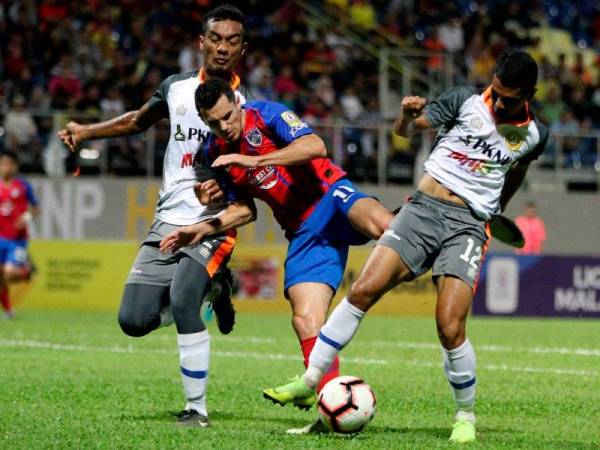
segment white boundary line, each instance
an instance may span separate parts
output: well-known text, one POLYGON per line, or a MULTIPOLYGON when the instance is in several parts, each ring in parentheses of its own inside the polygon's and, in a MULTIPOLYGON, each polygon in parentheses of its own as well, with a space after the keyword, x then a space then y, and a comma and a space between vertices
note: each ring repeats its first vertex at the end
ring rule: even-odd
MULTIPOLYGON (((0 347, 15 348, 26 348, 45 349, 61 351, 88 352, 100 352, 134 354, 154 354, 177 355, 177 350, 159 349, 144 349, 129 345, 125 347, 116 345, 104 347, 70 344, 56 343, 45 341, 10 339, 0 339, 0 347)), ((493 371, 505 371, 523 373, 534 373, 592 377, 599 377, 599 372, 584 370, 546 368, 485 364, 478 368, 493 371)), ((301 358, 297 355, 249 352, 211 351, 212 355, 219 357, 266 360, 282 360, 297 361, 301 358)), ((441 368, 441 363, 426 362, 416 359, 396 361, 390 361, 383 359, 357 358, 341 358, 346 362, 370 365, 408 365, 416 367, 436 367, 441 368)))

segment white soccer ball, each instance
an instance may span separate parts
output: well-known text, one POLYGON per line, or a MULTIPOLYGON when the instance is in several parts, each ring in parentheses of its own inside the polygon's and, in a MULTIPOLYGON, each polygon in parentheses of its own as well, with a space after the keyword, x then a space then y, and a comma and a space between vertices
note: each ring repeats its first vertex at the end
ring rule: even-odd
POLYGON ((375 413, 376 397, 370 386, 360 378, 353 376, 341 376, 329 381, 323 388, 319 394, 318 401, 318 410, 320 419, 326 427, 332 431, 340 433, 359 433, 371 421, 375 413))

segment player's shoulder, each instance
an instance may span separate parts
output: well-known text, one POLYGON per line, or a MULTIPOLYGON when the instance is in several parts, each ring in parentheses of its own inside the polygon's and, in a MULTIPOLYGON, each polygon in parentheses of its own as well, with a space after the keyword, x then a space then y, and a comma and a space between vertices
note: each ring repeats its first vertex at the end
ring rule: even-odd
POLYGON ((472 97, 480 94, 481 92, 477 87, 468 85, 459 85, 450 88, 443 92, 441 96, 442 97, 447 99, 451 99, 456 101, 463 102, 472 97))
POLYGON ((196 78, 200 75, 198 70, 193 70, 195 71, 190 71, 181 73, 173 74, 169 76, 162 81, 161 85, 163 89, 168 90, 169 87, 175 83, 184 81, 196 78))
POLYGON ((539 120, 539 118, 532 112, 530 112, 532 120, 538 131, 539 135, 539 141, 541 142, 546 142, 549 136, 549 130, 547 126, 539 120))
POLYGON ((16 176, 14 179, 13 183, 26 187, 31 187, 31 183, 25 178, 21 176, 16 176))
POLYGON ((278 115, 285 111, 289 111, 288 107, 280 103, 270 101, 258 100, 253 100, 247 102, 243 107, 247 109, 252 109, 257 111, 263 116, 268 115, 266 116, 278 115))

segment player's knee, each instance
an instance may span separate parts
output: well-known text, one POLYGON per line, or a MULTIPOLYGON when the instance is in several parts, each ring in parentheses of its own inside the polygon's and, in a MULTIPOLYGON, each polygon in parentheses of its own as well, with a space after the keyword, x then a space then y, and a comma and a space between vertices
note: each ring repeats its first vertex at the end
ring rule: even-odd
POLYGON ((461 321, 457 319, 449 319, 442 321, 438 321, 437 328, 439 338, 442 346, 447 349, 457 348, 465 339, 465 334, 464 327, 461 321))
POLYGON ((379 291, 373 283, 367 280, 361 280, 359 279, 354 282, 351 287, 350 292, 347 298, 350 303, 363 311, 367 311, 376 301, 380 297, 379 291))
POLYGON ((149 326, 148 322, 139 316, 125 313, 122 311, 120 311, 118 317, 118 321, 121 328, 124 333, 129 336, 134 337, 140 337, 145 335, 149 333, 153 328, 149 326))

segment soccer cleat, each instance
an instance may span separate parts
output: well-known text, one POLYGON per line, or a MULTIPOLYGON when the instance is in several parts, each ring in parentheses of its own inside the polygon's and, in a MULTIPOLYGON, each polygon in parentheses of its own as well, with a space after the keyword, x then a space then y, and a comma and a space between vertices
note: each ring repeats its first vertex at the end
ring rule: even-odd
POLYGON ((263 391, 263 397, 279 405, 283 406, 289 403, 293 403, 293 405, 301 409, 306 410, 310 409, 315 403, 317 398, 315 390, 308 387, 300 376, 296 376, 288 384, 275 388, 268 388, 263 391))
POLYGON ((462 419, 456 421, 453 426, 452 432, 449 441, 459 443, 464 443, 471 442, 475 441, 476 437, 476 431, 475 426, 473 422, 466 420, 462 419))
POLYGON ((206 298, 211 302, 212 309, 216 317, 217 326, 222 334, 229 334, 233 329, 235 322, 235 310, 233 306, 231 297, 234 283, 232 273, 228 267, 222 273, 212 281, 212 288, 206 298))
POLYGON ((287 434, 301 435, 308 434, 320 434, 329 433, 330 431, 323 423, 320 419, 316 419, 316 421, 312 422, 304 427, 300 428, 291 428, 286 431, 287 434))
POLYGON ((201 414, 195 410, 191 409, 187 410, 183 410, 178 413, 174 414, 177 418, 177 424, 183 426, 199 427, 204 428, 209 427, 210 423, 208 417, 201 414))

